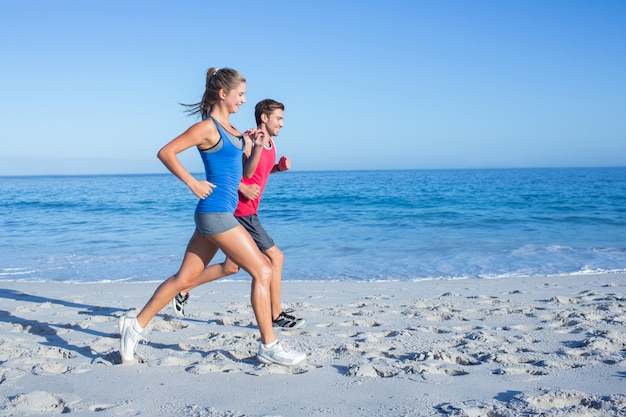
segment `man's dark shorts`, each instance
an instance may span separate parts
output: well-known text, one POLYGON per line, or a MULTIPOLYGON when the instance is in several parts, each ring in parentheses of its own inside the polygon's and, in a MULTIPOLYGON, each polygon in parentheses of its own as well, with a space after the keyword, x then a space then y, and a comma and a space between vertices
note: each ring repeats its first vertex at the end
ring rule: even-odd
POLYGON ((273 240, 266 231, 261 224, 256 214, 247 216, 235 217, 239 222, 249 233, 255 242, 260 251, 265 251, 276 245, 273 240))
POLYGON ((275 245, 274 241, 270 236, 265 230, 261 224, 259 220, 259 216, 252 214, 248 216, 234 216, 248 232, 254 241, 261 252, 265 251, 275 245))

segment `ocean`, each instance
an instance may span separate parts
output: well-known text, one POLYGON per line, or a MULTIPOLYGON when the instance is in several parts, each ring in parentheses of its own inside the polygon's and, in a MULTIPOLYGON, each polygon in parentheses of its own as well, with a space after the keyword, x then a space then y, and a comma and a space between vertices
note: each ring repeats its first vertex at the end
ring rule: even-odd
MULTIPOLYGON (((410 281, 428 279, 479 279, 518 276, 612 273, 626 272, 626 168, 565 168, 555 169, 431 170, 288 172, 272 175, 261 204, 260 220, 286 255, 283 281, 410 281)), ((0 281, 109 282, 160 282, 177 271, 188 239, 194 230, 193 213, 197 200, 172 174, 137 175, 0 177, 0 281)), ((249 280, 242 271, 228 279, 249 280)), ((214 261, 224 260, 219 252, 214 261)))

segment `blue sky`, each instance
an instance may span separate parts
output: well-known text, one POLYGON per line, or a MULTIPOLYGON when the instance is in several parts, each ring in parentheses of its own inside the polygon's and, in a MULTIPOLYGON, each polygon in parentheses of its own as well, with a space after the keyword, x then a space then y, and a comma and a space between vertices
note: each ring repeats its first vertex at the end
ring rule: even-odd
MULTIPOLYGON (((49 174, 138 173, 166 172, 155 157, 159 148, 195 122, 178 103, 199 101, 203 92, 205 71, 212 66, 237 68, 247 79, 247 103, 230 120, 241 130, 254 125, 254 103, 269 96, 286 104, 286 123, 277 140, 278 153, 291 157, 293 170, 396 169, 605 166, 626 166, 626 1, 416 1, 234 1, 33 1, 0 1, 0 175, 49 174)), ((185 151, 180 157, 192 172, 203 171, 195 150, 185 151)))

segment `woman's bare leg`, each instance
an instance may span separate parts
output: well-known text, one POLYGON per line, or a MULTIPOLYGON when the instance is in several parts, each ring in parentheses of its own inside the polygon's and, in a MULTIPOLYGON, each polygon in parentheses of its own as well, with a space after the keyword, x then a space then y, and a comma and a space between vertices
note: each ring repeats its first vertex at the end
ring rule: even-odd
POLYGON ((271 292, 272 268, 266 257, 262 254, 246 230, 240 225, 228 231, 209 237, 225 254, 229 258, 252 276, 251 294, 251 302, 261 335, 261 339, 264 344, 270 344, 276 340, 272 323, 271 300, 271 292))
POLYGON ((142 328, 146 326, 153 317, 177 294, 181 291, 192 286, 210 261, 216 253, 218 249, 216 245, 208 239, 202 238, 199 232, 195 231, 189 242, 180 268, 176 274, 165 281, 157 288, 151 298, 137 316, 137 322, 142 328))
MULTIPOLYGON (((271 265, 273 272, 270 288, 271 296, 271 307, 272 319, 276 319, 282 311, 281 300, 281 294, 282 272, 284 261, 284 254, 275 244, 274 246, 262 252, 268 259, 271 265)), ((222 263, 211 265, 204 269, 194 285, 181 291, 184 294, 192 290, 191 289, 206 283, 212 282, 221 278, 237 273, 240 267, 228 257, 222 263)))
POLYGON ((194 288, 200 285, 217 280, 224 277, 237 273, 239 270, 239 266, 227 257, 222 263, 216 264, 211 265, 205 268, 197 279, 194 285, 185 289, 181 291, 184 294, 190 291, 194 288))
POLYGON ((273 273, 271 284, 271 302, 272 318, 275 319, 279 316, 282 311, 281 300, 281 292, 282 272, 284 261, 284 253, 275 245, 270 248, 262 252, 268 258, 272 267, 273 273))

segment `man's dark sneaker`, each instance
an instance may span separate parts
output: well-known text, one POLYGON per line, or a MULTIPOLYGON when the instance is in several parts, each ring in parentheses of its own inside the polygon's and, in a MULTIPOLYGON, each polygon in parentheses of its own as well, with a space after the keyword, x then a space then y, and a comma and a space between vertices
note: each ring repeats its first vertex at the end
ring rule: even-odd
POLYGON ((296 329, 302 327, 305 323, 305 319, 301 318, 296 318, 295 316, 287 314, 283 311, 273 322, 273 327, 277 327, 285 329, 296 329))
POLYGON ((170 306, 174 311, 177 317, 181 318, 185 317, 184 307, 187 303, 189 298, 189 293, 185 294, 179 293, 170 301, 170 306))

